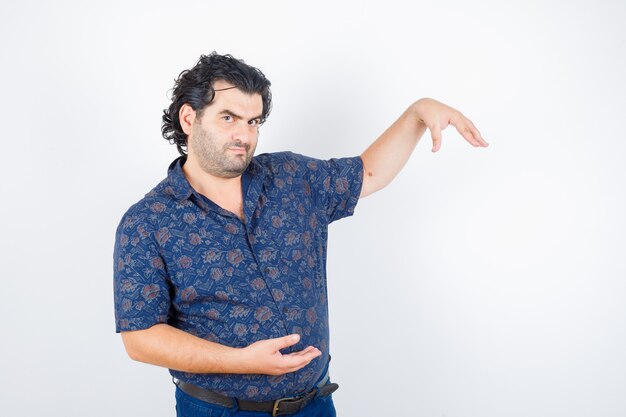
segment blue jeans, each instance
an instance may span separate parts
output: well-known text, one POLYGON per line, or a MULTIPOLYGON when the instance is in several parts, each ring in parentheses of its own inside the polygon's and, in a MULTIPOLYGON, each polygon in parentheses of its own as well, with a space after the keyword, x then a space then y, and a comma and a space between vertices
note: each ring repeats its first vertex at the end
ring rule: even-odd
MULTIPOLYGON (((177 417, 257 417, 270 417, 271 413, 238 410, 208 403, 189 396, 176 386, 176 407, 177 417)), ((287 415, 284 417, 336 417, 336 413, 331 394, 323 397, 317 397, 307 404, 303 409, 296 413, 287 415)))

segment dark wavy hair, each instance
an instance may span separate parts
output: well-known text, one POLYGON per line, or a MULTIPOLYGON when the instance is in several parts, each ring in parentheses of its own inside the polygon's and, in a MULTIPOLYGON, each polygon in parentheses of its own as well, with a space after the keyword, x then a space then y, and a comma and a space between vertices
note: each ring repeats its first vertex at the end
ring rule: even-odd
POLYGON ((222 80, 235 86, 242 91, 249 94, 259 93, 262 98, 263 110, 260 123, 264 123, 271 110, 271 99, 270 82, 259 69, 245 64, 243 60, 237 59, 230 55, 219 55, 215 51, 208 55, 202 55, 194 67, 181 72, 175 82, 172 95, 172 102, 168 109, 163 111, 161 132, 164 138, 172 144, 176 144, 178 151, 181 155, 186 155, 187 141, 187 136, 182 129, 179 118, 179 111, 184 104, 188 104, 202 116, 203 110, 213 101, 215 94, 213 87, 215 81, 222 80))

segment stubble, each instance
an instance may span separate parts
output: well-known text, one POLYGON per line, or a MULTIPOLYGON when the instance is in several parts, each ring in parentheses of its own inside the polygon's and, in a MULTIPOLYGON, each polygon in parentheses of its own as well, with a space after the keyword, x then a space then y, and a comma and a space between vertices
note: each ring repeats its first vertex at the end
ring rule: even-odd
POLYGON ((250 162, 254 154, 255 148, 251 149, 250 144, 244 144, 238 141, 230 141, 221 146, 217 143, 216 139, 211 133, 206 131, 198 124, 193 124, 193 151, 196 155, 198 159, 200 167, 206 172, 214 176, 224 178, 233 178, 243 174, 250 162), (227 148, 234 146, 242 146, 246 151, 244 155, 236 155, 227 148))

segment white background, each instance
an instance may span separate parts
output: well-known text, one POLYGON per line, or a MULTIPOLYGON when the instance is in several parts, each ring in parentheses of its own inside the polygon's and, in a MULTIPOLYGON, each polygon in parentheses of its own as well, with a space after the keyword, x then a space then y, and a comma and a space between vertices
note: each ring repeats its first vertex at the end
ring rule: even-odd
POLYGON ((2 157, 1 172, 1 265, 0 415, 30 416, 174 416, 173 386, 165 369, 130 361, 113 327, 112 253, 115 228, 125 210, 161 180, 177 150, 160 137, 160 122, 174 78, 206 52, 230 53, 261 69, 273 83, 274 110, 262 131, 257 152, 289 150, 321 158, 358 155, 415 100, 428 95, 457 108, 474 121, 491 147, 474 149, 452 128, 445 129, 442 149, 433 155, 428 131, 402 173, 388 188, 360 202, 354 217, 331 225, 328 263, 331 323, 332 378, 342 386, 334 396, 339 416, 551 416, 626 416, 626 233, 625 214, 626 3, 616 0, 582 1, 292 2, 190 1, 168 2, 2 2, 0 7, 2 157))

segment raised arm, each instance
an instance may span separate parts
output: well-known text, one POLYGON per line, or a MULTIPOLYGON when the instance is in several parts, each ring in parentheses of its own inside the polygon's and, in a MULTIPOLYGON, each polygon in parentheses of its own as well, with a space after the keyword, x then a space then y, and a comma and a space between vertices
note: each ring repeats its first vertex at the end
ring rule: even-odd
POLYGON ((449 125, 453 125, 466 140, 475 147, 487 147, 488 145, 472 122, 460 112, 431 98, 423 98, 414 103, 378 138, 363 152, 361 156, 363 163, 364 175, 360 198, 365 197, 383 188, 391 182, 404 166, 426 129, 430 129, 433 142, 432 152, 437 152, 441 145, 441 131, 449 125))
POLYGON ((147 329, 121 332, 122 338, 128 355, 134 360, 186 372, 195 373, 261 374, 274 375, 280 375, 295 371, 305 366, 313 359, 322 354, 319 350, 310 346, 301 351, 283 355, 280 350, 295 344, 299 341, 299 335, 290 335, 279 338, 258 341, 244 348, 233 348, 205 340, 166 324, 157 324, 147 329))

